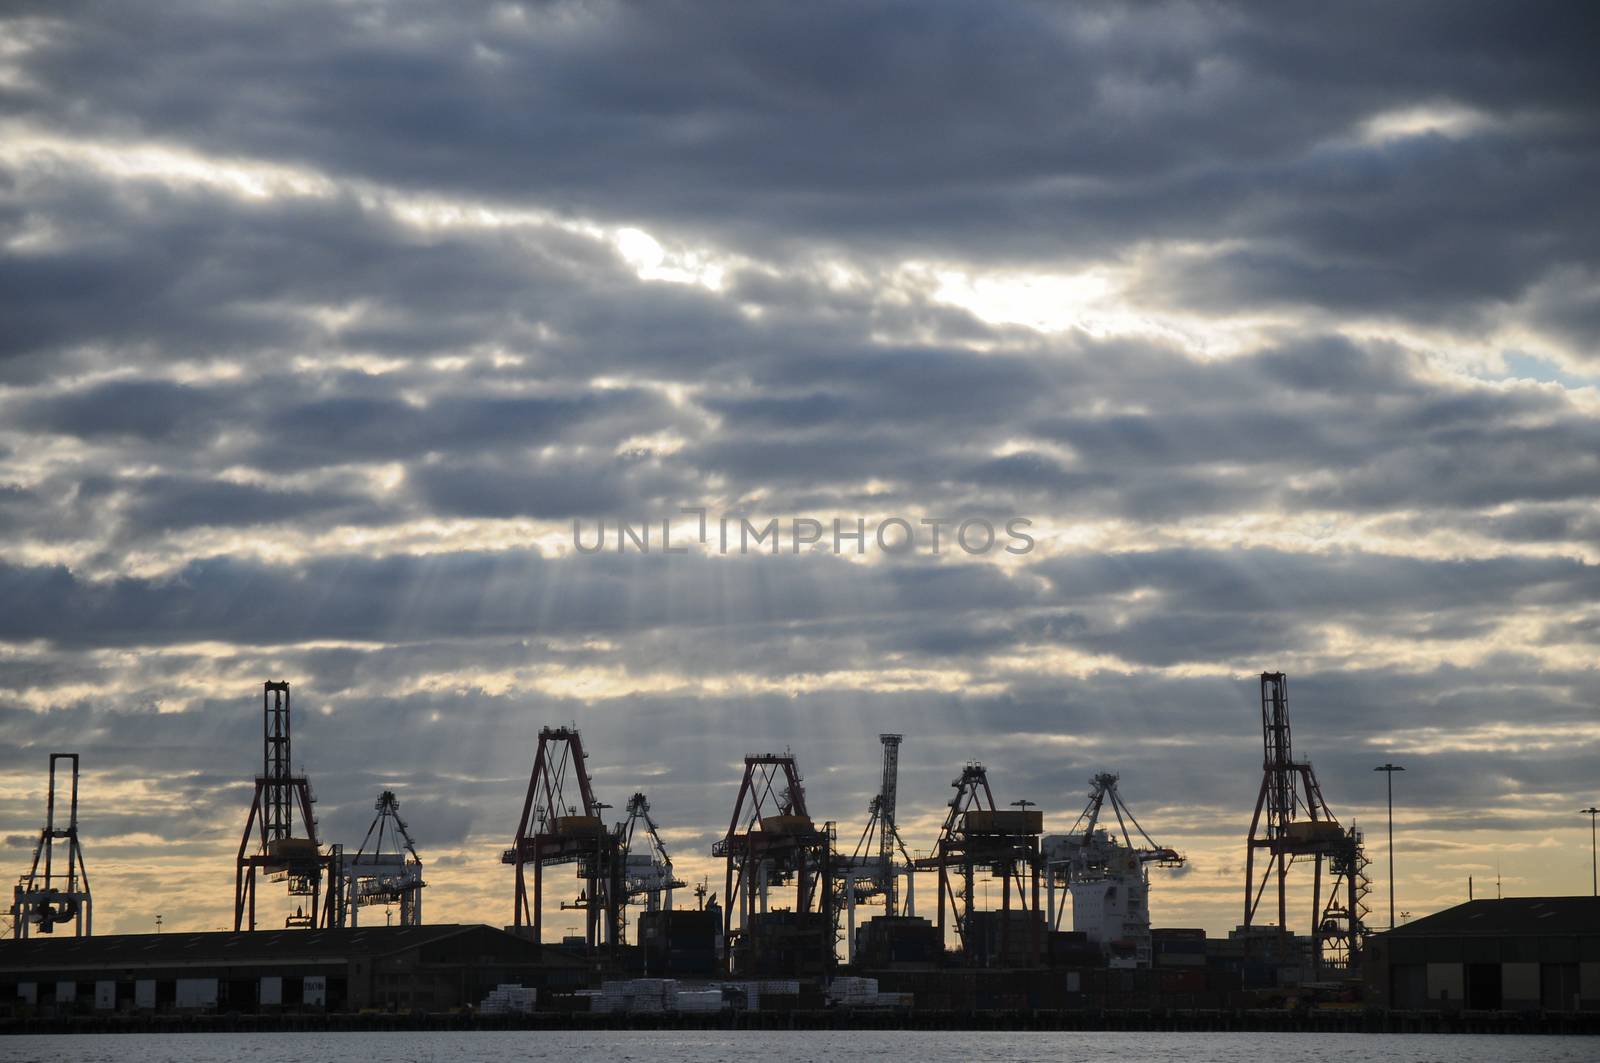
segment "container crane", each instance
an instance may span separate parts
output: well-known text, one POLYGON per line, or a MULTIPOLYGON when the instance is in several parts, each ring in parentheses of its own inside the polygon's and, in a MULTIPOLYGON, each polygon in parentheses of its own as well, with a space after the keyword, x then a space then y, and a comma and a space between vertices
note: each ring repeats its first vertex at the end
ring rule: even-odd
POLYGON ((16 884, 10 917, 12 936, 21 939, 36 934, 54 934, 56 926, 71 923, 73 936, 92 936, 92 898, 78 830, 79 753, 52 753, 49 757, 46 821, 34 850, 30 870, 16 884), (67 797, 66 826, 58 826, 56 817, 58 761, 70 765, 70 781, 67 797), (63 842, 64 860, 57 860, 56 842, 63 842))
POLYGON ((630 798, 626 808, 627 817, 617 830, 623 868, 623 895, 628 902, 637 897, 644 897, 646 911, 671 910, 673 905, 673 889, 686 886, 675 875, 671 858, 650 811, 650 806, 645 793, 637 792, 630 798))
POLYGON ((1139 823, 1118 792, 1119 775, 1103 771, 1093 777, 1087 804, 1068 834, 1045 837, 1043 844, 1047 873, 1047 904, 1051 929, 1058 929, 1066 904, 1057 905, 1056 888, 1061 885, 1072 895, 1073 927, 1110 954, 1114 965, 1148 967, 1152 964, 1149 922, 1147 865, 1172 868, 1184 866, 1184 857, 1173 849, 1157 844, 1139 823), (1101 825, 1102 814, 1109 810, 1118 823, 1114 832, 1101 825))
POLYGON ((376 815, 356 855, 345 862, 344 873, 348 903, 348 926, 358 926, 358 914, 361 907, 398 905, 400 926, 416 926, 422 923, 421 891, 426 885, 422 877, 422 864, 407 825, 400 815, 398 800, 392 791, 384 789, 375 804, 376 815))

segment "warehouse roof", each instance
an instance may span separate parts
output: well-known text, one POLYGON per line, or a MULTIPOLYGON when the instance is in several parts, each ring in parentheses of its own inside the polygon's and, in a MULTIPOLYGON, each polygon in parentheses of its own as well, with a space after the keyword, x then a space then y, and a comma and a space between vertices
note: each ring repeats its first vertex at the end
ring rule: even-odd
POLYGON ((352 957, 384 956, 463 935, 484 934, 526 945, 530 955, 547 964, 581 962, 550 949, 539 950, 539 946, 490 926, 475 924, 439 924, 414 927, 368 927, 315 930, 279 930, 244 932, 173 933, 82 937, 44 937, 0 941, 0 969, 90 967, 136 967, 217 964, 345 963, 352 957))
POLYGON ((1543 935, 1589 933, 1600 934, 1600 898, 1585 896, 1563 896, 1473 900, 1403 925, 1386 933, 1400 937, 1490 935, 1543 935))

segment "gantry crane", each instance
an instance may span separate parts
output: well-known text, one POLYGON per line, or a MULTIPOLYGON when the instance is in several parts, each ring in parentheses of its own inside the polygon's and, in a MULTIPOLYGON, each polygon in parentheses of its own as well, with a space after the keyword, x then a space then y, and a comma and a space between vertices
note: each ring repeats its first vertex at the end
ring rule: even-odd
POLYGON ((995 965, 1033 965, 1041 959, 1044 916, 1040 904, 1042 814, 1028 809, 1029 801, 1013 802, 1019 810, 997 809, 984 765, 970 761, 952 784, 955 792, 932 856, 915 861, 916 870, 936 870, 939 880, 939 906, 937 924, 941 943, 945 940, 947 902, 966 961, 995 965), (974 892, 975 871, 981 868, 1001 884, 1001 907, 998 913, 977 911, 974 892), (1026 946, 1022 953, 1015 952, 1012 930, 1020 922, 1026 946), (959 895, 950 872, 959 874, 959 895), (1016 891, 1017 907, 1012 906, 1013 885, 1016 891))
POLYGON ((1174 850, 1157 844, 1138 822, 1118 792, 1119 775, 1103 771, 1092 777, 1088 803, 1068 833, 1044 838, 1049 926, 1057 930, 1066 905, 1056 903, 1057 885, 1071 891, 1075 929, 1106 950, 1120 950, 1130 955, 1136 967, 1149 967, 1152 963, 1149 923, 1147 866, 1181 867, 1185 858, 1174 850), (1101 815, 1108 809, 1116 817, 1116 834, 1101 826, 1101 815))
POLYGON ((617 830, 623 869, 623 898, 625 904, 637 897, 644 897, 646 911, 671 910, 673 889, 686 886, 674 874, 672 861, 650 811, 650 806, 645 793, 636 792, 630 799, 626 808, 626 818, 617 830))
POLYGON ((376 815, 356 855, 345 863, 344 876, 348 901, 348 925, 357 927, 360 908, 378 905, 398 905, 400 926, 416 926, 422 923, 422 863, 407 825, 400 815, 398 800, 392 791, 384 789, 375 804, 376 815))
POLYGON ((256 928, 256 877, 259 869, 272 881, 287 881, 289 896, 309 899, 309 912, 303 901, 284 923, 289 928, 334 927, 342 925, 345 913, 342 846, 332 845, 325 854, 317 838, 317 822, 313 810, 315 800, 307 777, 291 771, 291 707, 289 682, 266 681, 263 694, 263 773, 256 777, 253 798, 236 858, 235 930, 256 928), (297 810, 305 831, 305 837, 294 837, 294 822, 297 810), (250 853, 254 833, 257 849, 250 853))
POLYGON ((798 976, 825 972, 834 963, 833 948, 837 932, 833 885, 833 844, 831 824, 815 825, 807 811, 803 785, 792 753, 755 754, 745 757, 743 778, 726 835, 713 845, 713 856, 726 859, 723 932, 725 966, 736 973, 783 973, 798 976), (793 909, 768 911, 772 889, 793 886, 793 909))
POLYGON ((1311 917, 1316 963, 1354 972, 1365 940, 1366 895, 1370 891, 1362 835, 1354 826, 1343 829, 1326 803, 1310 762, 1293 759, 1285 673, 1262 673, 1260 680, 1264 752, 1263 777, 1247 840, 1245 877, 1244 926, 1251 927, 1268 883, 1276 878, 1279 929, 1287 931, 1287 873, 1296 860, 1309 860, 1313 866, 1311 917), (1253 871, 1257 850, 1265 850, 1268 864, 1258 883, 1253 871), (1325 864, 1332 880, 1326 897, 1322 889, 1325 864))
POLYGON ((12 933, 15 938, 26 938, 34 934, 53 934, 56 926, 72 922, 74 936, 90 936, 92 932, 92 898, 78 830, 79 753, 52 753, 49 757, 46 821, 35 847, 29 872, 22 876, 15 888, 11 911, 12 933), (57 766, 62 760, 70 764, 70 785, 68 790, 66 826, 58 826, 56 816, 57 790, 57 766), (56 846, 57 841, 64 843, 64 861, 57 861, 56 846))
POLYGON ((621 943, 622 879, 617 834, 605 826, 600 815, 605 807, 594 796, 581 740, 575 727, 544 728, 540 730, 535 758, 513 847, 502 852, 502 861, 515 867, 514 926, 530 925, 533 941, 541 939, 544 867, 573 863, 583 887, 575 900, 561 905, 586 912, 585 944, 592 953, 603 943, 612 949, 621 943), (533 867, 530 898, 525 867, 533 867))

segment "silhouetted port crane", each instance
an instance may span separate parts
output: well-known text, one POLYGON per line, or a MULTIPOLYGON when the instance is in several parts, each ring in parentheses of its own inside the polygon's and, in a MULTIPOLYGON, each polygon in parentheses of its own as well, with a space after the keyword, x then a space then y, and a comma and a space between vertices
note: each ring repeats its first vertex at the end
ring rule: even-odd
POLYGON ((672 861, 656 824, 650 813, 650 806, 645 794, 637 791, 628 802, 625 819, 618 829, 618 839, 623 861, 623 892, 624 904, 643 896, 647 911, 672 910, 672 890, 686 885, 674 875, 672 861))
POLYGON ((1367 933, 1365 897, 1370 890, 1361 832, 1341 826, 1326 803, 1310 762, 1293 759, 1285 673, 1262 673, 1260 680, 1264 750, 1263 777, 1247 840, 1244 910, 1244 926, 1251 927, 1268 884, 1276 878, 1279 928, 1287 929, 1287 874, 1295 861, 1309 861, 1313 868, 1311 911, 1316 963, 1354 971, 1367 933), (1265 850, 1268 864, 1258 882, 1253 872, 1257 850, 1265 850), (1322 889, 1325 866, 1332 880, 1326 896, 1322 889))
POLYGON ((303 901, 284 923, 288 928, 335 927, 343 925, 345 909, 342 846, 334 845, 324 854, 317 837, 317 823, 313 810, 315 799, 306 776, 291 771, 291 706, 289 682, 266 681, 263 696, 263 773, 256 777, 253 798, 236 858, 235 929, 256 929, 256 872, 265 872, 270 882, 286 881, 290 897, 309 899, 309 912, 303 901), (305 830, 305 837, 294 837, 294 822, 297 811, 305 830), (250 852, 255 835, 255 852, 250 852))
POLYGON ((376 815, 356 855, 345 863, 344 872, 349 909, 348 925, 357 926, 361 907, 398 905, 399 926, 416 926, 422 923, 422 864, 407 825, 400 815, 398 800, 391 790, 383 790, 375 804, 376 815))
POLYGON ((514 926, 530 926, 533 940, 541 940, 544 867, 576 863, 577 876, 584 885, 575 901, 561 905, 586 912, 585 942, 591 953, 603 943, 613 947, 621 943, 623 883, 617 834, 606 827, 600 815, 604 807, 594 797, 581 739, 575 727, 541 728, 532 771, 513 846, 502 853, 502 862, 515 867, 514 926), (532 891, 529 895, 526 867, 532 866, 532 891))
POLYGON ((1056 889, 1059 885, 1072 893, 1073 927, 1109 953, 1131 955, 1137 967, 1150 967, 1153 961, 1149 922, 1147 865, 1176 868, 1185 864, 1181 853, 1157 844, 1139 823, 1118 792, 1119 775, 1103 771, 1093 777, 1087 805, 1067 834, 1044 837, 1043 845, 1047 874, 1047 906, 1051 929, 1058 929, 1066 903, 1057 904, 1056 889), (1101 825, 1102 814, 1108 810, 1117 822, 1114 830, 1101 825))
POLYGON ((984 765, 972 761, 952 783, 955 792, 932 856, 915 861, 916 869, 937 871, 939 880, 939 907, 937 924, 941 942, 945 938, 947 901, 967 962, 982 961, 985 965, 1033 965, 1040 962, 1045 918, 1040 903, 1042 813, 1028 809, 1029 801, 1017 801, 1018 810, 997 809, 984 765), (975 871, 981 868, 1001 884, 1000 912, 977 912, 974 894, 975 871), (1024 947, 1017 951, 1018 937, 1024 947), (1017 904, 1013 909, 1013 887, 1017 904))
POLYGON ((31 867, 15 887, 11 915, 13 936, 20 939, 37 934, 53 934, 57 925, 73 923, 73 936, 90 936, 92 932, 92 899, 78 832, 79 755, 75 753, 51 753, 49 759, 46 822, 34 849, 31 867), (63 760, 70 765, 70 783, 67 795, 67 814, 64 826, 57 826, 57 764, 63 760), (58 860, 56 842, 62 842, 65 851, 58 860))
POLYGON ((737 972, 787 973, 798 976, 824 972, 832 966, 837 914, 834 904, 831 825, 816 826, 806 808, 803 785, 792 753, 746 755, 742 780, 726 835, 713 845, 713 856, 726 860, 724 926, 725 965, 737 972), (793 886, 793 909, 768 911, 772 890, 793 886))
POLYGON ((915 915, 913 861, 898 831, 896 823, 898 756, 902 736, 898 734, 879 734, 882 751, 882 770, 878 792, 869 803, 867 824, 851 856, 840 862, 841 894, 846 914, 846 955, 853 963, 855 942, 855 908, 857 904, 882 896, 887 917, 899 914, 899 877, 905 878, 905 915, 915 915))

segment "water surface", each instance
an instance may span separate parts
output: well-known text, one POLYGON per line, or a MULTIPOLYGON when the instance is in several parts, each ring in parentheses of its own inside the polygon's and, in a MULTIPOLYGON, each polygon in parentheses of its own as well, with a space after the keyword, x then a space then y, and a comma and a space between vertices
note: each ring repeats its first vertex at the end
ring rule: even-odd
POLYGON ((749 1031, 496 1031, 492 1032, 378 1032, 32 1036, 0 1038, 0 1059, 22 1063, 69 1060, 79 1063, 236 1063, 287 1063, 304 1060, 427 1063, 523 1063, 527 1061, 606 1061, 612 1063, 801 1063, 833 1063, 840 1060, 901 1060, 905 1063, 995 1063, 1137 1061, 1201 1063, 1363 1063, 1369 1059, 1407 1063, 1588 1063, 1600 1057, 1600 1038, 1442 1035, 1083 1032, 749 1031))

